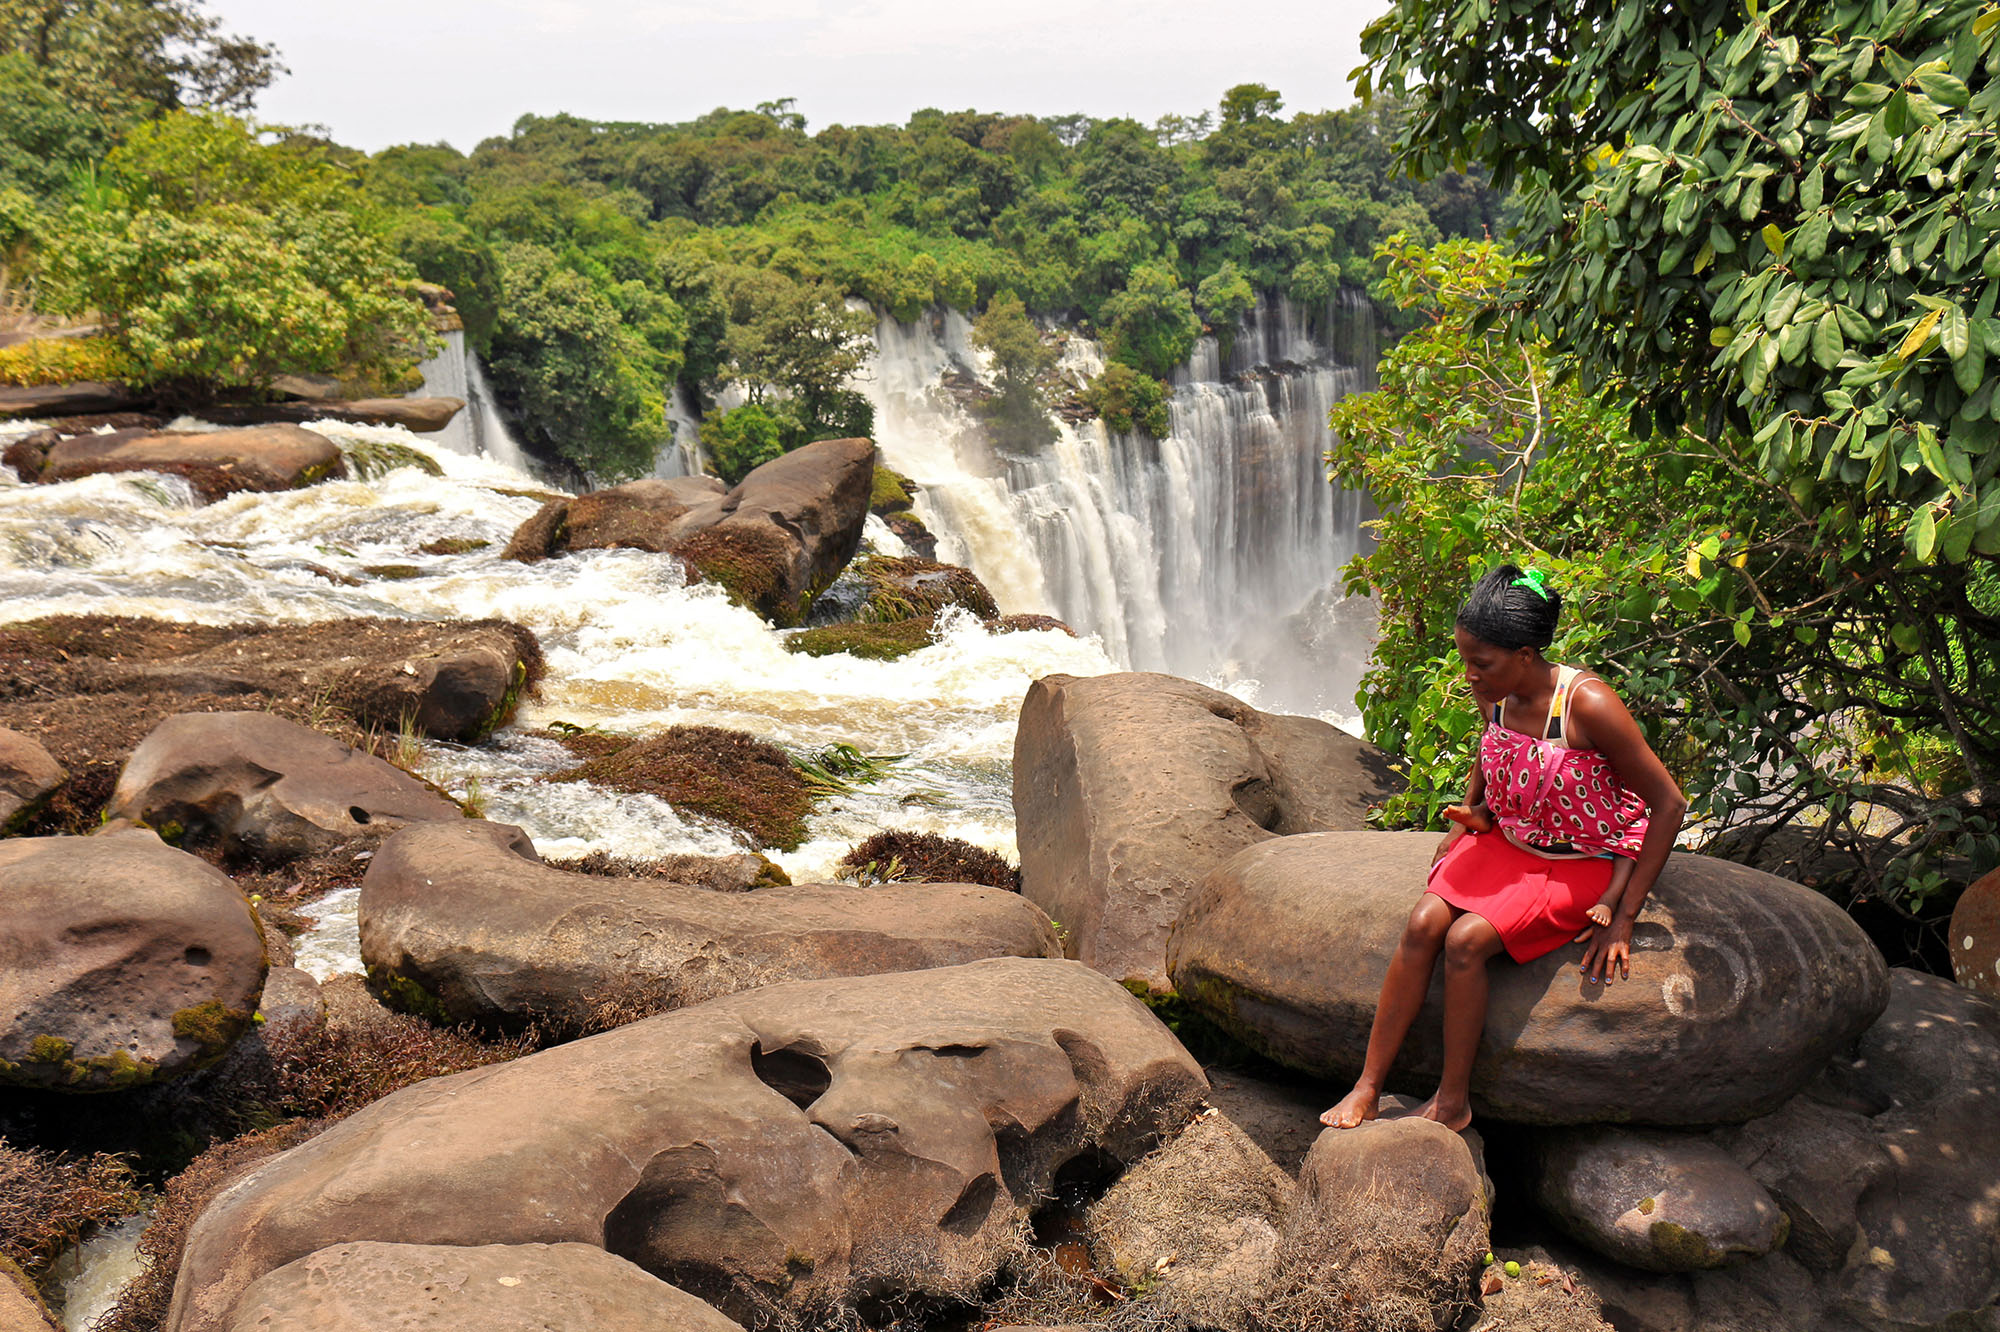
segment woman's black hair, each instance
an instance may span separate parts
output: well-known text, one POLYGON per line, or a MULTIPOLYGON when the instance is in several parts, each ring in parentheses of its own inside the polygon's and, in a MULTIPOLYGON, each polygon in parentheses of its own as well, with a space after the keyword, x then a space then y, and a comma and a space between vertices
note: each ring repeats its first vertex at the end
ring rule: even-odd
POLYGON ((1562 602, 1560 594, 1542 585, 1540 572, 1526 572, 1509 562, 1493 569, 1472 588, 1457 614, 1457 624, 1482 641, 1509 651, 1523 647, 1546 648, 1553 640, 1562 602))

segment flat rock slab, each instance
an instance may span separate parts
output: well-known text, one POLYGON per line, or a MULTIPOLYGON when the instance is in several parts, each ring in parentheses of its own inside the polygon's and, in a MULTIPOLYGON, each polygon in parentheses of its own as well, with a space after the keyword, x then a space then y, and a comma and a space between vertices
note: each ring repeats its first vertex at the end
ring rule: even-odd
POLYGON ((407 773, 380 759, 276 715, 260 712, 188 713, 166 719, 132 752, 106 809, 107 817, 220 837, 225 847, 267 859, 293 859, 359 838, 384 835, 413 822, 464 819, 458 807, 407 773))
POLYGON ((410 827, 390 838, 372 859, 360 900, 361 951, 373 984, 390 996, 450 1020, 517 1026, 528 1020, 587 1022, 592 1004, 634 1004, 660 1012, 773 982, 918 970, 996 957, 1059 958, 1061 949, 1046 916, 1012 892, 968 885, 919 885, 871 888, 832 884, 773 887, 742 895, 645 879, 570 873, 543 864, 525 833, 510 825, 463 820, 410 827))
POLYGON ((1645 1271, 1682 1272, 1718 1268, 1764 1256, 1784 1242, 1790 1224, 1770 1194, 1721 1147, 1699 1135, 1596 1126, 1546 1131, 1538 1144, 1535 1196, 1542 1207, 1571 1237, 1612 1259, 1645 1271))
MULTIPOLYGON (((1630 981, 1586 986, 1576 966, 1582 946, 1570 944, 1528 965, 1492 963, 1490 1011, 1472 1074, 1474 1108, 1501 1120, 1548 1124, 1611 1122, 1694 1125, 1736 1122, 1776 1109, 1873 1022, 1887 1001, 1887 969, 1874 945, 1842 911, 1808 889, 1729 862, 1676 853, 1657 882, 1635 928, 1630 981)), ((1422 894, 1436 833, 1316 833, 1268 841, 1238 854, 1211 873, 1173 934, 1168 963, 1178 992, 1241 1039, 1280 1062, 1342 1084, 1359 1072, 1384 975, 1411 908, 1422 894)), ((1442 967, 1391 1078, 1392 1085, 1424 1095, 1434 1087, 1441 1059, 1442 967)))
POLYGON ((121 384, 99 381, 78 381, 65 384, 34 386, 0 386, 0 419, 48 418, 123 411, 147 405, 151 398, 133 392, 121 384))
POLYGON ((86 838, 28 838, 0 841, 0 1083, 75 1091, 104 1091, 177 1075, 218 1060, 252 1020, 266 970, 262 935, 248 905, 227 877, 199 859, 168 847, 150 832, 134 830, 86 838))
POLYGON ((578 1243, 460 1246, 360 1242, 331 1246, 268 1273, 248 1288, 228 1326, 232 1332, 609 1332, 741 1332, 740 1326, 703 1302, 597 1247, 578 1243))
POLYGON ((11 829, 28 817, 67 779, 67 773, 35 739, 16 731, 0 727, 0 830, 11 829))
POLYGON ((345 474, 345 463, 338 447, 321 435, 292 424, 198 433, 156 432, 138 429, 54 438, 35 462, 37 435, 8 449, 6 461, 28 482, 54 483, 102 473, 157 471, 186 477, 202 500, 212 501, 233 493, 286 491, 345 474))
POLYGON ((503 556, 529 563, 571 550, 625 547, 675 554, 693 574, 723 587, 732 598, 783 628, 800 624, 817 595, 827 588, 858 551, 868 512, 876 451, 868 439, 817 441, 757 467, 726 492, 710 478, 647 479, 575 497, 553 499, 517 529, 503 556))
POLYGON ((279 402, 255 404, 212 405, 201 410, 202 417, 222 425, 250 425, 268 423, 303 423, 319 420, 333 420, 358 424, 403 427, 418 434, 442 431, 465 406, 465 400, 451 396, 428 397, 355 399, 332 398, 298 402, 279 402))
POLYGON ((1209 869, 1247 846, 1284 834, 1365 827, 1368 809, 1396 789, 1397 781, 1381 751, 1317 719, 1263 713, 1228 695, 1166 674, 1123 673, 1085 678, 1057 674, 1034 682, 1023 703, 1014 751, 1013 788, 1023 892, 1067 929, 1075 957, 1120 980, 1166 991, 1166 939, 1187 898, 1209 869))
POLYGON ((1146 1007, 1103 976, 1065 961, 1001 959, 921 972, 779 985, 733 995, 505 1063, 420 1083, 379 1101, 268 1164, 208 1205, 191 1231, 166 1329, 181 1332, 229 1328, 252 1281, 303 1256, 350 1240, 469 1245, 578 1242, 599 1246, 740 1318, 830 1314, 859 1296, 974 1296, 1013 1248, 1022 1215, 1043 1200, 1059 1167, 1081 1155, 1131 1162, 1189 1119, 1206 1089, 1199 1068, 1146 1007))

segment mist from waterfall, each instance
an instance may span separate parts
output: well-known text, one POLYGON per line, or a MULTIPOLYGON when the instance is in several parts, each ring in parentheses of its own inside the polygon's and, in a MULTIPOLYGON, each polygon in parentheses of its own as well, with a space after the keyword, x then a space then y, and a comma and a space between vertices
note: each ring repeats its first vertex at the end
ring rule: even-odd
MULTIPOLYGON (((996 450, 965 402, 974 384, 991 384, 989 359, 970 343, 970 322, 956 311, 939 311, 913 325, 881 320, 875 357, 859 384, 876 404, 878 439, 887 462, 921 484, 918 513, 940 536, 940 557, 975 569, 1007 611, 1045 611, 1098 638, 1122 668, 1164 671, 1230 688, 1269 708, 1348 716, 1374 633, 1372 604, 1340 594, 1338 569, 1360 548, 1365 499, 1326 482, 1327 411, 1345 393, 1373 387, 1374 313, 1357 293, 1312 312, 1279 300, 1260 302, 1225 348, 1206 336, 1173 380, 1168 437, 1111 433, 1100 421, 1060 422, 1056 442, 1028 455, 996 450)), ((1085 337, 1070 335, 1057 373, 1074 389, 1102 369, 1102 352, 1085 337)))

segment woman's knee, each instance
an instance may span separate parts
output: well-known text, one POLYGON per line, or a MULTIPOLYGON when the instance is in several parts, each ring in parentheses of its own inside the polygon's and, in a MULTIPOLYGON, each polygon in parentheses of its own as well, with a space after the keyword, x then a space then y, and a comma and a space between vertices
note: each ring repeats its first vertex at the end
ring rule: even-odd
POLYGON ((1443 946, 1453 923, 1453 912, 1440 898, 1426 894, 1412 911, 1406 923, 1402 941, 1404 947, 1434 954, 1443 946))
POLYGON ((1447 966, 1467 968, 1483 965, 1500 951, 1503 945, 1497 933, 1489 923, 1479 917, 1467 914, 1453 922, 1444 937, 1443 948, 1447 966))

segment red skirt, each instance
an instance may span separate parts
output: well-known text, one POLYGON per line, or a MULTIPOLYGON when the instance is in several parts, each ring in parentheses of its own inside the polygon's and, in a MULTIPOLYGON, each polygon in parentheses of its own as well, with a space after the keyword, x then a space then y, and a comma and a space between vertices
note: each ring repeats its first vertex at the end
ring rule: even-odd
POLYGON ((1602 898, 1609 885, 1613 862, 1599 857, 1550 859, 1524 851, 1498 831, 1462 835, 1430 872, 1427 890, 1454 907, 1479 915, 1496 929, 1513 961, 1527 963, 1570 941, 1589 923, 1586 912, 1602 898))

